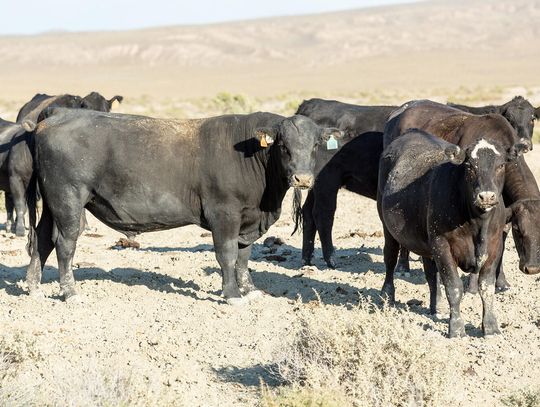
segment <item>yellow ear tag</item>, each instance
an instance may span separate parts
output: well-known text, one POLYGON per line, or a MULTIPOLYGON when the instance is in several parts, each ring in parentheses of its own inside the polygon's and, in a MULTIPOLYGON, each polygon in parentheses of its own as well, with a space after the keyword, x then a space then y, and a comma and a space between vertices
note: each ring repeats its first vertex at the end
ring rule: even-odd
POLYGON ((266 136, 262 136, 260 140, 260 146, 264 148, 268 147, 268 145, 266 140, 266 136))

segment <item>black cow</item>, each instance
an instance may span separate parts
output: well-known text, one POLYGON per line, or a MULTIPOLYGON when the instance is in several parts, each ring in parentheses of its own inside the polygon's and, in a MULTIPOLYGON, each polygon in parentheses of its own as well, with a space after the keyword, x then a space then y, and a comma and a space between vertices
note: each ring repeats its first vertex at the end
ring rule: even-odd
POLYGON ((252 244, 280 217, 282 200, 289 187, 307 188, 312 186, 316 146, 342 134, 339 130, 322 128, 304 116, 284 117, 269 113, 255 113, 247 115, 230 115, 206 119, 180 121, 155 119, 141 116, 110 114, 79 110, 53 109, 49 117, 38 125, 35 134, 35 165, 38 184, 43 200, 43 213, 35 232, 35 194, 30 190, 31 235, 29 247, 32 258, 26 274, 30 293, 38 293, 43 265, 54 247, 57 251, 61 290, 66 300, 76 294, 71 264, 79 231, 79 218, 84 207, 101 221, 116 230, 136 233, 174 228, 190 224, 196 224, 212 232, 217 261, 222 269, 224 298, 230 303, 240 303, 258 294, 248 271, 248 262, 252 244))
MULTIPOLYGON (((28 124, 32 122, 25 122, 24 124, 11 122, 0 119, 0 190, 9 191, 13 188, 10 184, 11 180, 8 175, 8 167, 10 154, 12 146, 25 139, 26 130, 31 130, 34 128, 28 124)), ((11 230, 11 226, 7 225, 8 230, 11 230)))
POLYGON ((332 230, 337 199, 337 195, 340 188, 344 187, 348 190, 376 201, 379 159, 383 149, 383 132, 367 132, 358 136, 341 148, 322 169, 316 177, 313 188, 308 192, 306 200, 302 209, 303 229, 302 260, 304 264, 310 264, 313 255, 315 234, 319 233, 324 258, 329 267, 335 268, 335 251, 332 240, 332 230))
MULTIPOLYGON (((419 128, 445 140, 465 148, 469 145, 480 135, 508 148, 519 140, 515 131, 503 117, 497 114, 476 115, 461 111, 451 107, 430 101, 417 101, 408 103, 394 113, 389 120, 385 129, 385 139, 392 140, 412 128, 419 128)), ((506 172, 503 194, 505 205, 512 209, 512 217, 513 234, 520 261, 520 270, 527 274, 535 274, 540 272, 540 193, 535 179, 522 156, 506 165, 506 172)), ((497 268, 497 286, 504 289, 507 284, 503 270, 502 256, 497 268)), ((476 293, 476 277, 473 273, 468 290, 476 293)))
MULTIPOLYGON (((317 176, 314 188, 309 191, 305 202, 301 209, 297 211, 295 232, 299 223, 302 222, 303 232, 302 261, 304 265, 311 265, 316 233, 319 233, 325 261, 330 268, 335 268, 336 264, 331 234, 336 204, 337 191, 343 186, 352 191, 371 198, 375 199, 377 184, 378 158, 382 150, 382 141, 376 142, 376 136, 371 132, 382 132, 389 116, 399 106, 362 106, 344 103, 332 100, 312 99, 303 102, 296 113, 309 117, 318 124, 331 127, 336 127, 345 132, 344 144, 364 133, 369 133, 368 137, 354 145, 364 151, 358 153, 364 160, 355 163, 353 147, 349 147, 343 156, 336 150, 319 149, 316 159, 316 172, 317 176), (330 171, 321 172, 329 162, 333 163, 330 171), (367 177, 361 183, 350 181, 350 177, 360 181, 360 177, 367 177), (359 184, 368 181, 373 183, 364 187, 359 184), (365 171, 358 167, 363 165, 365 160, 366 166, 365 171), (344 178, 337 179, 340 171, 344 178), (368 195, 364 195, 363 190, 368 190, 368 195), (339 157, 333 160, 334 154, 339 157)), ((397 268, 408 268, 408 259, 405 257, 405 263, 400 262, 397 268)))
MULTIPOLYGON (((335 268, 336 264, 331 237, 336 198, 339 187, 344 186, 351 191, 370 198, 370 196, 358 192, 346 186, 346 174, 355 173, 357 177, 365 177, 366 181, 373 178, 367 171, 373 170, 368 161, 364 170, 362 161, 349 160, 345 158, 343 163, 338 164, 334 159, 333 177, 325 176, 316 179, 313 192, 309 192, 298 220, 302 219, 304 231, 303 236, 303 264, 311 264, 315 235, 319 233, 324 259, 329 267, 335 268), (343 174, 343 179, 338 179, 335 169, 339 165, 343 174), (321 193, 327 189, 327 194, 321 193), (350 163, 351 167, 344 167, 350 163), (315 191, 320 191, 314 196, 315 191)), ((335 126, 347 132, 350 139, 365 131, 383 131, 388 115, 398 107, 390 106, 358 106, 334 101, 318 99, 313 99, 303 102, 297 113, 306 115, 321 125, 335 126)), ((516 130, 519 136, 528 147, 532 150, 532 144, 531 140, 534 120, 540 116, 540 108, 535 109, 528 101, 521 97, 516 97, 502 106, 471 107, 463 105, 447 104, 453 107, 476 114, 497 113, 502 114, 516 130)), ((407 250, 400 252, 400 256, 395 272, 407 274, 410 270, 407 250)), ((497 288, 502 290, 507 289, 509 285, 505 278, 504 273, 498 271, 497 278, 497 288)), ((536 183, 527 167, 524 171, 528 179, 526 188, 536 188, 536 183)), ((318 160, 318 167, 323 168, 331 156, 331 152, 326 152, 324 156, 318 160)), ((476 292, 475 275, 471 275, 471 283, 467 289, 472 292, 476 292)), ((382 148, 375 150, 371 153, 377 156, 382 152, 382 148)), ((366 188, 370 191, 376 189, 376 184, 366 188)), ((538 193, 527 195, 537 197, 538 193)))
MULTIPOLYGON (((1 170, 3 177, 7 177, 10 181, 4 186, 0 186, 5 192, 5 202, 7 214, 6 230, 11 232, 14 224, 16 236, 24 236, 25 230, 24 220, 26 211, 25 192, 32 173, 32 159, 27 145, 28 139, 21 137, 18 143, 12 143, 11 149, 6 160, 6 167, 1 170), (13 215, 15 208, 16 220, 13 215)), ((67 94, 56 96, 51 96, 43 94, 37 94, 20 109, 17 118, 17 123, 22 123, 23 121, 36 123, 42 120, 42 112, 47 108, 57 107, 82 108, 106 112, 110 111, 112 104, 115 100, 122 101, 122 96, 115 96, 109 101, 97 92, 93 92, 83 98, 67 94)))
MULTIPOLYGON (((508 148, 480 134, 465 151, 454 145, 420 130, 412 129, 394 139, 383 151, 380 162, 378 194, 377 203, 384 230, 384 260, 386 268, 386 277, 383 289, 393 299, 394 292, 393 277, 400 245, 422 256, 426 275, 430 289, 430 308, 432 313, 436 312, 439 287, 437 280, 437 269, 444 285, 450 308, 449 337, 465 335, 464 323, 460 314, 460 302, 463 295, 463 285, 456 268, 479 274, 480 290, 483 306, 482 328, 484 335, 497 334, 499 330, 493 307, 493 300, 495 292, 495 270, 502 251, 502 235, 506 220, 505 209, 502 198, 506 163, 515 160, 527 147, 523 144, 517 144, 508 148)), ((385 133, 385 144, 393 138, 385 133)))
POLYGON ((479 107, 474 107, 458 104, 448 103, 449 106, 471 113, 481 115, 491 113, 499 114, 506 118, 512 126, 517 132, 518 137, 532 150, 533 146, 532 139, 535 120, 540 119, 540 107, 534 108, 529 101, 520 96, 517 96, 508 102, 502 105, 490 105, 479 107))

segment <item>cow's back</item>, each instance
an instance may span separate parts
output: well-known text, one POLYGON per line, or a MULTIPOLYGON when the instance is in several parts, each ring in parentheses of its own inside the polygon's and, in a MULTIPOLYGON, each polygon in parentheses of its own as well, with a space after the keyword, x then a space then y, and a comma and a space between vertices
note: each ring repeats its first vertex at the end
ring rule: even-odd
MULTIPOLYGON (((130 222, 139 225, 140 230, 153 230, 193 224, 205 225, 205 206, 241 201, 243 206, 258 208, 266 185, 266 172, 255 156, 261 150, 254 136, 255 128, 268 126, 280 120, 280 116, 268 115, 226 116, 208 119, 176 121, 136 116, 64 109, 54 109, 52 115, 38 125, 36 133, 36 165, 42 182, 57 182, 77 185, 92 197, 87 206, 101 221, 119 230, 124 230, 130 222)), ((54 191, 53 187, 44 190, 54 191)))

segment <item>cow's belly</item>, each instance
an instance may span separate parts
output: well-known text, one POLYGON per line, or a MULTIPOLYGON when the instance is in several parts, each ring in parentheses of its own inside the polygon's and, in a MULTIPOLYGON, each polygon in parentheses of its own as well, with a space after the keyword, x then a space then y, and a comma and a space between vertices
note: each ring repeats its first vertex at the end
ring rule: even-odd
POLYGON ((427 232, 424 225, 423 217, 419 214, 418 207, 413 205, 407 205, 405 201, 395 202, 390 202, 386 199, 383 204, 384 218, 384 222, 387 228, 394 238, 403 246, 409 250, 421 256, 430 257, 432 253, 428 239, 427 232))
POLYGON ((95 194, 85 207, 102 222, 119 231, 131 231, 139 233, 160 230, 164 230, 192 224, 200 225, 205 222, 201 219, 200 204, 191 203, 189 199, 167 191, 161 191, 152 196, 134 193, 112 194, 95 194))

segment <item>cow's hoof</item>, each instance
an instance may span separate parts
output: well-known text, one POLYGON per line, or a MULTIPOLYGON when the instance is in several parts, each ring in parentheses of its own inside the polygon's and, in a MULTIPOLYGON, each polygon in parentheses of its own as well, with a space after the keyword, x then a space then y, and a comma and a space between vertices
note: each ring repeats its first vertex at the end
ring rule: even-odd
POLYGON ((463 337, 466 335, 463 321, 461 319, 455 320, 451 319, 449 325, 449 330, 448 334, 449 338, 456 338, 463 337))
POLYGON ((15 233, 17 237, 24 237, 26 233, 26 231, 24 227, 22 229, 20 228, 16 228, 15 233))
POLYGON ((73 304, 78 305, 76 304, 81 304, 85 301, 83 299, 80 295, 76 294, 74 294, 68 297, 65 297, 65 302, 68 304, 73 304))
POLYGON ((227 298, 226 301, 229 305, 234 306, 241 306, 246 304, 250 301, 247 299, 247 295, 246 297, 237 297, 227 298))
POLYGON ((303 258, 302 261, 302 267, 306 266, 310 266, 312 265, 312 261, 310 257, 309 259, 303 258))
POLYGON ((511 289, 511 285, 509 283, 505 282, 505 283, 496 284, 496 292, 499 293, 507 291, 511 289))
POLYGON ((387 285, 383 285, 383 287, 381 291, 381 297, 385 300, 391 305, 395 305, 395 289, 393 286, 387 285))
POLYGON ((11 222, 7 221, 9 222, 6 222, 5 227, 6 232, 11 233, 13 232, 12 227, 13 227, 11 222))
POLYGON ((465 289, 465 294, 469 294, 474 295, 478 294, 478 287, 467 287, 466 291, 465 289))
POLYGON ((331 258, 325 259, 327 266, 331 269, 336 269, 337 264, 336 263, 334 256, 329 257, 331 258))
POLYGON ((483 336, 486 337, 496 335, 502 334, 501 333, 500 329, 496 326, 492 327, 486 328, 483 329, 483 336))
POLYGON ((410 276, 410 271, 409 267, 398 263, 395 268, 394 271, 395 274, 399 276, 411 277, 410 276))
POLYGON ((249 302, 255 301, 263 297, 264 295, 264 293, 262 291, 258 290, 252 290, 243 297, 244 298, 249 302))
POLYGON ((45 295, 43 291, 40 289, 34 289, 30 291, 29 292, 29 297, 36 300, 41 300, 45 299, 45 295))

